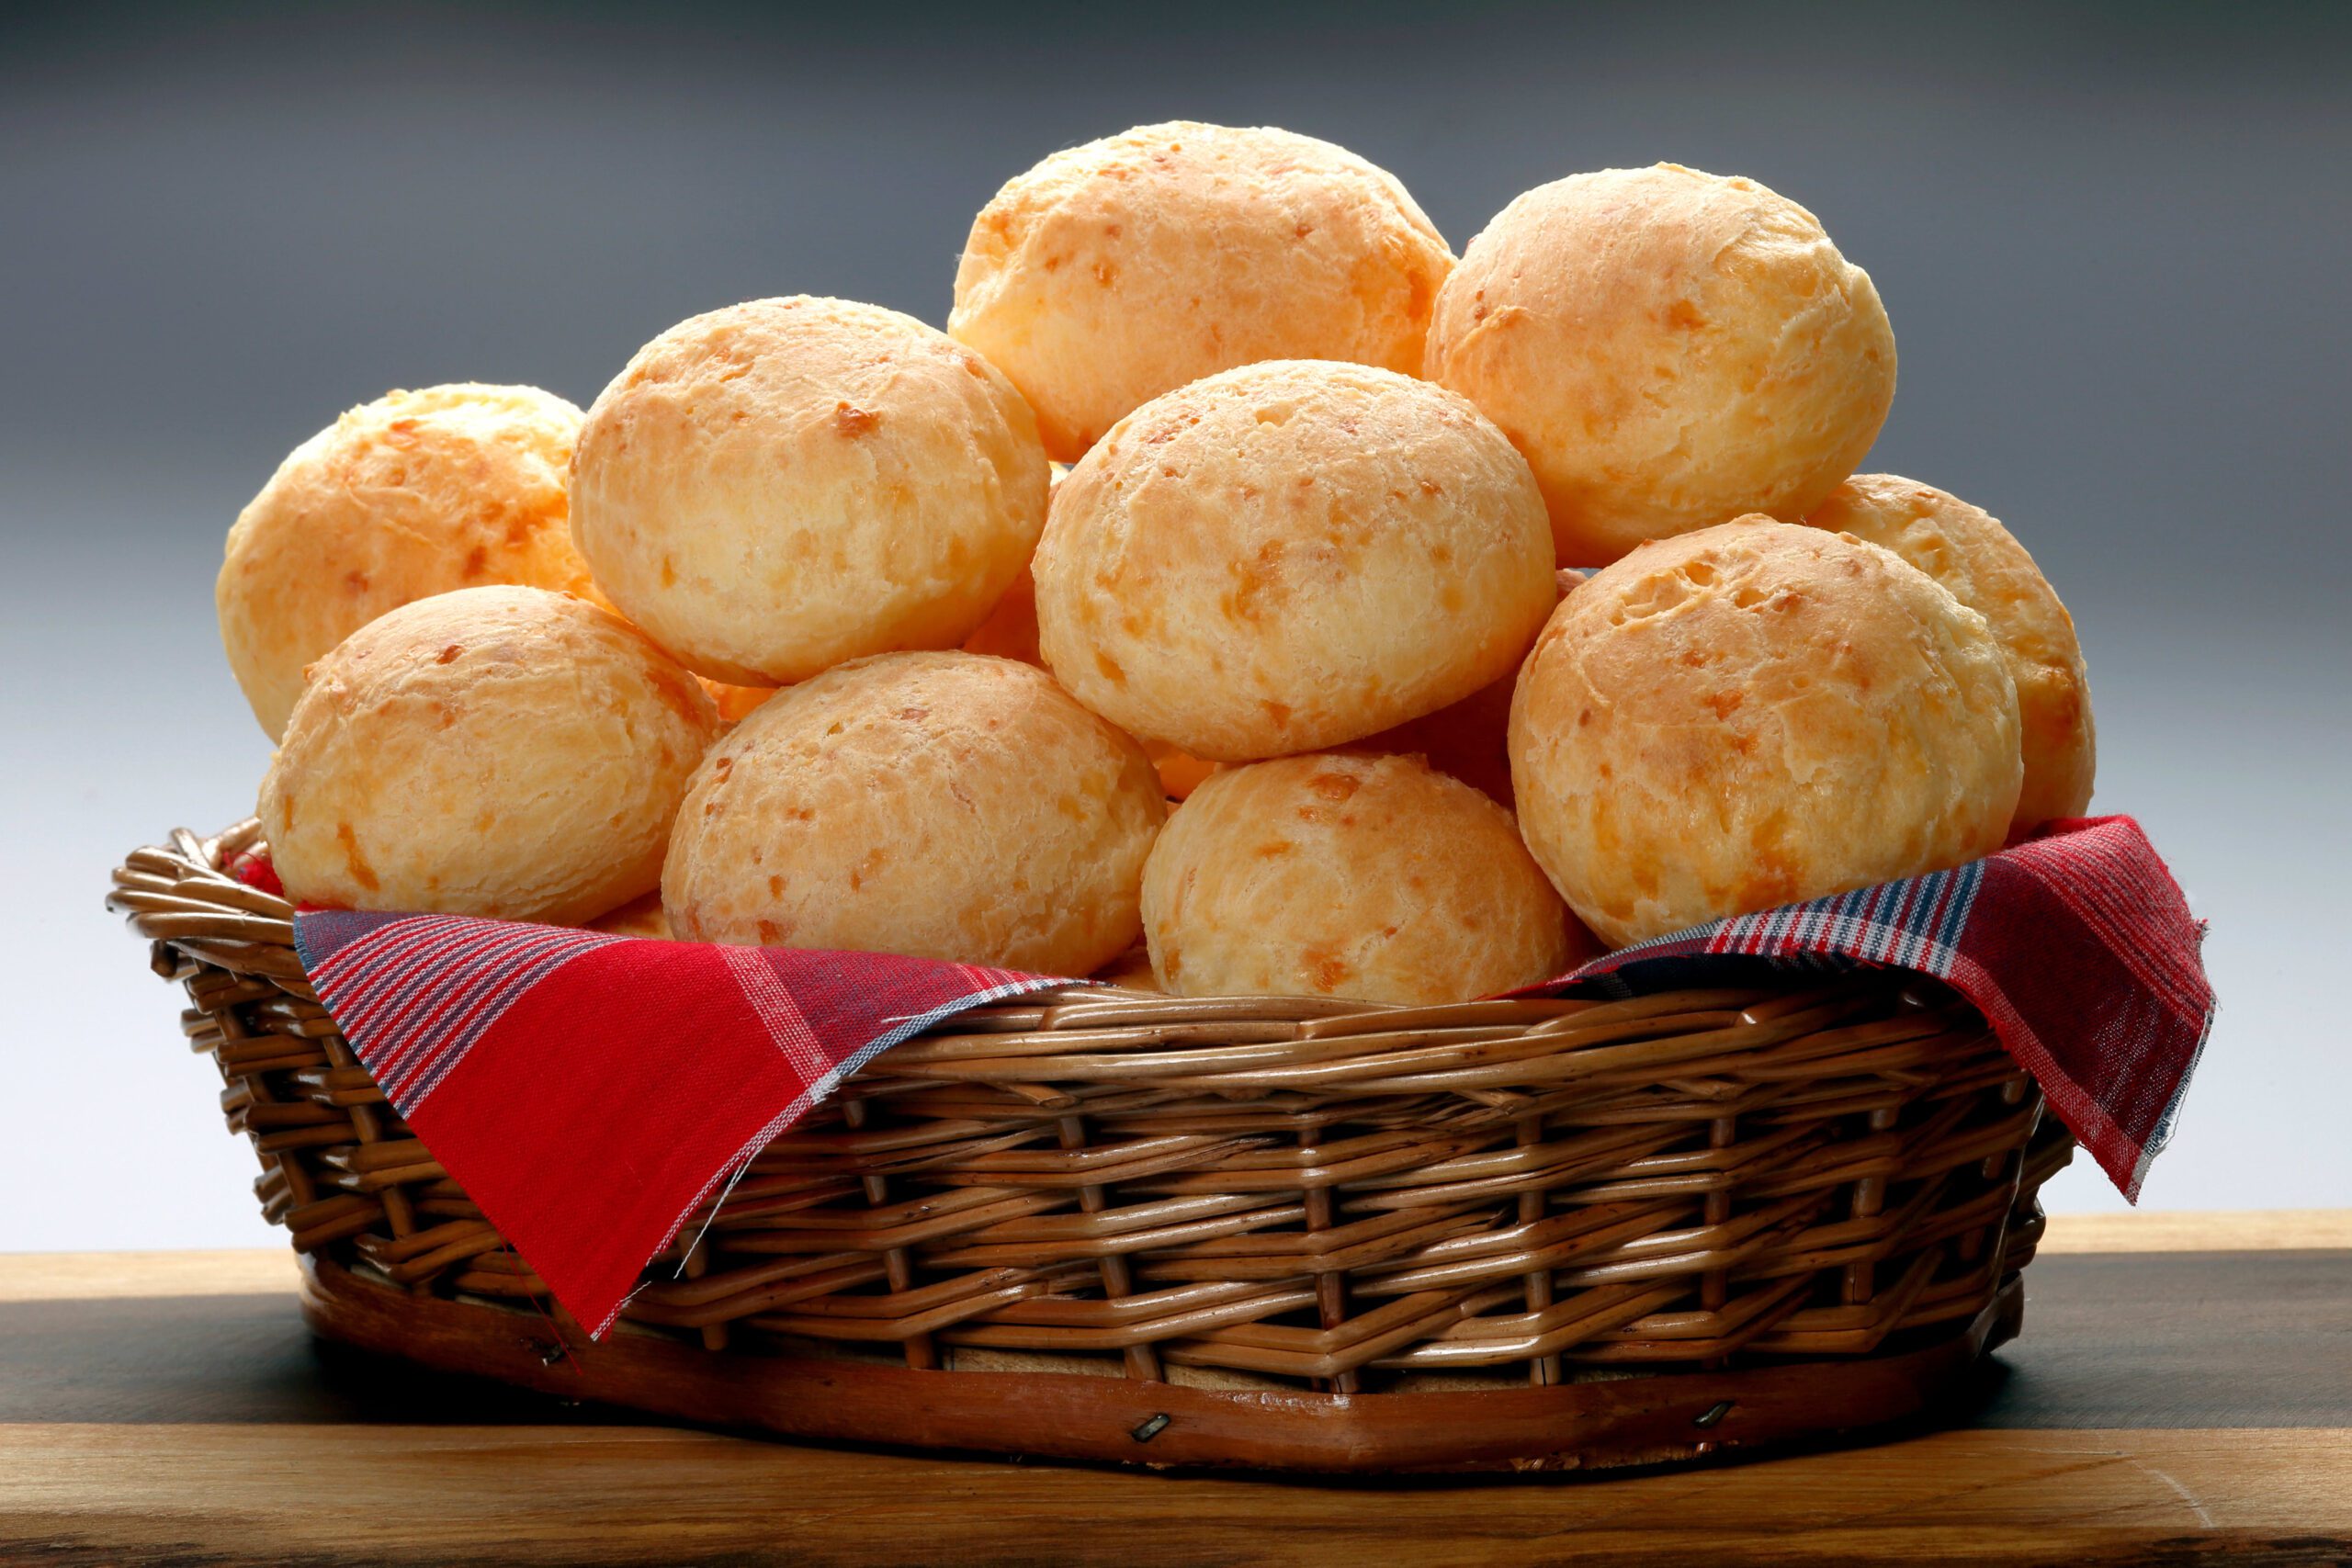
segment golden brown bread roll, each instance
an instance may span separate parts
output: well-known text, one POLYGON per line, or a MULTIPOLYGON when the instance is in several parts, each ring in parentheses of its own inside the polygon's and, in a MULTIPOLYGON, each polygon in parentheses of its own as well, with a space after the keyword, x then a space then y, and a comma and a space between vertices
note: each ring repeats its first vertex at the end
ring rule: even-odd
POLYGON ((596 400, 582 431, 572 478, 573 534, 600 586, 628 616, 698 673, 737 685, 790 684, 849 658, 904 648, 954 648, 982 623, 1027 558, 1044 521, 1048 470, 1030 412, 1008 381, 977 355, 914 319, 873 306, 800 297, 753 301, 689 319, 649 343, 596 400))
MULTIPOLYGON (((986 622, 963 644, 966 652, 1011 659, 1043 669, 1045 664, 1039 648, 1034 578, 1026 567, 986 622)), ((1159 772, 1168 798, 1182 800, 1216 767, 1161 741, 1146 740, 1143 746, 1159 772)))
POLYGON ((674 935, 657 891, 645 895, 587 922, 587 929, 608 934, 661 940, 673 940, 674 935))
POLYGON ((1304 751, 1355 739, 1457 701, 1514 667, 1554 601, 1551 542, 1540 499, 1523 459, 1464 400, 1390 371, 1328 362, 1272 361, 1223 373, 1162 396, 1122 421, 1059 487, 1034 565, 1042 652, 1056 676, 1081 701, 1134 734, 1215 761, 1304 751))
POLYGON ((948 332, 1002 367, 1035 410, 1048 451, 1073 461, 1125 414, 1160 394, 1218 371, 1263 359, 1330 358, 1418 372, 1433 297, 1453 261, 1442 239, 1394 176, 1339 147, 1289 131, 1179 122, 1148 126, 1056 153, 1008 183, 977 217, 957 271, 948 332))
POLYGON ((1127 989, 1157 992, 1162 990, 1152 970, 1148 949, 1140 942, 1090 976, 1100 984, 1127 989))
POLYGON ((1030 568, 1025 563, 988 616, 962 645, 964 651, 1008 659, 1042 667, 1042 657, 1039 651, 1035 583, 1030 568))
POLYGON ((301 693, 304 669, 368 621, 413 600, 470 586, 518 583, 585 594, 594 592, 567 528, 566 472, 582 416, 576 406, 536 388, 461 384, 391 392, 348 412, 295 449, 232 526, 215 591, 220 631, 232 670, 263 728, 276 739, 301 693))
MULTIPOLYGON (((1351 750, 1422 755, 1433 768, 1472 785, 1508 809, 1515 806, 1510 773, 1509 717, 1519 672, 1517 667, 1462 700, 1430 714, 1351 743, 1351 750)), ((1565 597, 1584 574, 1565 568, 1555 574, 1558 596, 1565 597)))
POLYGON ((1572 908, 1601 939, 1618 946, 1705 921, 1961 863, 2001 847, 2021 782, 2016 689, 1984 619, 1893 553, 1855 539, 1757 516, 1643 547, 1579 586, 1552 617, 1521 673, 1510 725, 1520 825, 1530 849, 1572 908))
POLYGON ((1141 865, 1167 811, 1156 773, 1137 744, 1078 705, 1042 671, 1003 659, 953 652, 894 654, 854 661, 777 694, 711 750, 680 813, 662 881, 663 902, 680 938, 735 943, 877 951, 1081 976, 1113 960, 1136 940, 1141 865))
POLYGON ((1805 522, 1885 547, 1939 582, 1964 604, 1983 615, 2006 657, 2018 691, 2022 736, 2023 785, 2011 830, 2023 831, 2049 819, 2082 816, 2091 799, 2096 763, 2096 734, 2083 657, 2071 616, 2022 545, 1990 514, 1936 488, 1892 475, 1855 475, 1807 515, 1805 522))
POLYGON ((1162 782, 1164 793, 1171 800, 1182 801, 1223 764, 1204 761, 1161 741, 1147 740, 1142 743, 1162 782))
POLYGON ((1868 275, 1846 262, 1811 213, 1756 183, 1663 164, 1574 175, 1521 195, 1471 243, 1439 297, 1423 373, 1474 400, 1527 455, 1546 498, 1562 565, 1605 565, 1646 538, 1665 537, 1758 511, 1795 522, 1851 471, 1870 448, 1894 397, 1897 357, 1890 323, 1868 275))
POLYGON ((1516 835, 1509 814, 1474 788, 1431 769, 1419 757, 1340 752, 1292 757, 1220 770, 1172 815, 1145 869, 1142 909, 1154 971, 1165 989, 1179 995, 1326 995, 1409 1005, 1459 1001, 1552 978, 1598 953, 1598 943, 1576 924, 1516 835))
POLYGON ((673 816, 718 719, 695 680, 619 616, 578 598, 520 586, 464 590, 416 602, 370 622, 319 661, 261 787, 258 813, 288 897, 332 907, 451 913, 576 925, 608 912, 655 887, 673 816))
POLYGON ((696 677, 713 701, 722 724, 736 724, 775 695, 778 688, 768 686, 743 686, 696 677))
POLYGON ((1473 786, 1507 809, 1514 805, 1510 776, 1508 735, 1509 718, 1518 671, 1514 669, 1464 698, 1434 712, 1351 743, 1352 750, 1421 756, 1436 770, 1473 786))

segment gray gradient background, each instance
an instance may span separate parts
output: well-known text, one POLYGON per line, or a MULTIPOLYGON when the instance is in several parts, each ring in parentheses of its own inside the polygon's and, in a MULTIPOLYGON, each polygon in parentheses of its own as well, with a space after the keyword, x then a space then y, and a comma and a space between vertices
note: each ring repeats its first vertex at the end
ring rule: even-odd
MULTIPOLYGON (((2139 814, 2213 927, 2207 953, 2224 1009, 2176 1142, 2145 1192, 2159 1208, 2352 1205, 2351 1078, 2344 1019, 2347 637, 2345 607, 2352 360, 2352 8, 1672 10, 1151 9, 1149 23, 1108 5, 973 18, 895 6, 838 8, 811 33, 749 10, 657 21, 611 10, 80 11, 69 18, 0 21, 0 672, 7 835, 6 1062, 0 1062, 0 1248, 260 1244, 249 1153, 219 1126, 214 1070, 176 1044, 174 995, 98 903, 107 869, 132 843, 244 815, 267 752, 219 657, 209 593, 224 528, 285 452, 343 409, 390 388, 467 378, 537 382, 586 404, 639 342, 687 313, 764 293, 838 293, 942 321, 966 225, 1001 180, 1055 148, 1157 118, 1277 123, 1343 142, 1399 174, 1457 248, 1518 190, 1576 170, 1665 159, 1758 177, 1811 207, 1883 291, 1901 343, 1901 391, 1871 466, 1926 479, 1989 507, 2026 540, 2075 610, 2087 649, 2103 747, 2098 807, 2139 814)), ((2112 1208, 2120 1201, 2082 1163, 2051 1190, 2053 1208, 2112 1208)))

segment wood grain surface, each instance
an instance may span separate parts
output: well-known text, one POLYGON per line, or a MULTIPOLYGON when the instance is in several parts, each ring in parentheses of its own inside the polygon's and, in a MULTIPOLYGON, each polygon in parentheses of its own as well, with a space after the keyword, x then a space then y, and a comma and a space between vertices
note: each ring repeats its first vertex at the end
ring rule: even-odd
POLYGON ((2259 1225, 2217 1215, 2199 1251, 2173 1249, 2197 1222, 2154 1215, 2146 1253, 2061 1252, 2030 1269, 2025 1337, 1999 1353, 1967 1426, 1765 1460, 1644 1474, 1340 1483, 1168 1475, 790 1445, 671 1427, 497 1386, 432 1375, 314 1344, 300 1326, 287 1260, 276 1254, 0 1257, 0 1562, 1056 1563, 1419 1562, 2352 1562, 2352 1247, 2298 1246, 2351 1217, 2259 1225), (2257 1235, 2290 1238, 2257 1249, 2215 1250, 2257 1235))
POLYGON ((1692 1563, 2337 1562, 2351 1549, 2352 1432, 1951 1432, 1894 1445, 1622 1480, 1349 1487, 1120 1473, 794 1448, 661 1428, 57 1426, 0 1429, 6 1540, 48 1562, 115 1562, 167 1557, 206 1562, 660 1562, 1200 1564, 1257 1562, 1419 1563, 1648 1562, 1692 1563))

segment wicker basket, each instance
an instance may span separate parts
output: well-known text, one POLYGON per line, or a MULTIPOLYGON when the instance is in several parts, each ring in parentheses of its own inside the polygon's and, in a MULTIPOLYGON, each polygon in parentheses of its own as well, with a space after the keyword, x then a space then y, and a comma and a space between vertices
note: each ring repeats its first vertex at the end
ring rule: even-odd
POLYGON ((304 1256, 306 1311, 321 1333, 437 1365, 687 1418, 808 1436, 1147 1462, 1349 1469, 1560 1468, 1662 1460, 1912 1417, 1966 1387, 1976 1357, 2017 1330, 2020 1270, 2042 1229, 2033 1194, 2073 1148, 1977 1014, 1933 982, 1884 971, 1656 994, 1628 1001, 1520 1000, 1402 1010, 1317 999, 1175 998, 1119 987, 1050 991, 962 1014, 871 1063, 680 1234, 696 1242, 655 1262, 615 1333, 592 1346, 394 1112, 304 982, 285 903, 221 872, 257 835, 250 821, 209 840, 186 833, 128 858, 110 898, 191 998, 183 1030, 222 1069, 227 1119, 260 1153, 259 1199, 304 1256))

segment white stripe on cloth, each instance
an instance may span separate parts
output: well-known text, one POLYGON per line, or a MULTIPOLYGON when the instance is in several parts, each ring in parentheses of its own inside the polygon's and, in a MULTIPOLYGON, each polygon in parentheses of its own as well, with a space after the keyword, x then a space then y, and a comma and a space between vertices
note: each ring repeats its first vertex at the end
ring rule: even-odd
POLYGON ((805 1085, 822 1080, 831 1065, 798 1004, 757 948, 721 946, 718 951, 766 1032, 805 1085))

